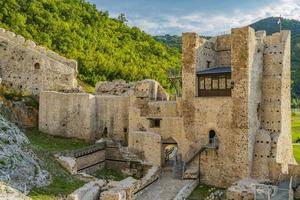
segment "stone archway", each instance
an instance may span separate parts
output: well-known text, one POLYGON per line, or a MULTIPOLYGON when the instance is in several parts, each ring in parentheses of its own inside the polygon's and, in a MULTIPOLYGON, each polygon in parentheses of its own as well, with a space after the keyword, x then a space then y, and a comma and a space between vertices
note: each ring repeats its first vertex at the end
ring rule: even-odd
POLYGON ((177 158, 178 149, 178 145, 176 141, 172 138, 169 138, 162 141, 162 166, 164 167, 168 166, 172 166, 174 162, 177 158))

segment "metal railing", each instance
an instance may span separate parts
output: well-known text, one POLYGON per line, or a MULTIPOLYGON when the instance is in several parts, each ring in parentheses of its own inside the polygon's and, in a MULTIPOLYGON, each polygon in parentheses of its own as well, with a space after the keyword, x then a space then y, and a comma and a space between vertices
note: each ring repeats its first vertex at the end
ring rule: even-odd
POLYGON ((257 184, 253 185, 254 193, 254 200, 288 200, 293 199, 293 190, 292 186, 293 180, 291 176, 289 181, 288 188, 281 188, 277 186, 261 184, 257 184))
POLYGON ((207 148, 217 148, 218 146, 218 141, 217 137, 212 137, 214 138, 209 138, 209 143, 207 144, 206 145, 207 148))

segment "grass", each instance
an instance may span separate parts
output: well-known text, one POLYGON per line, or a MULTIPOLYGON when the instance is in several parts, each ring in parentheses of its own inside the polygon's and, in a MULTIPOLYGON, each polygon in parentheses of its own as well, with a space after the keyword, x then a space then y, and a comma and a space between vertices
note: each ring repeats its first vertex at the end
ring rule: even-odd
POLYGON ((295 144, 294 146, 293 144, 293 150, 294 156, 298 164, 299 162, 300 164, 300 145, 295 144))
MULTIPOLYGON (((292 115, 292 139, 293 143, 295 143, 298 138, 299 140, 300 136, 300 112, 293 112, 292 115)), ((293 146, 293 150, 294 156, 297 162, 300 163, 300 144, 295 144, 293 146)))
POLYGON ((88 143, 82 140, 70 138, 66 138, 44 134, 35 129, 27 129, 26 131, 26 135, 30 141, 32 145, 34 145, 35 148, 52 152, 52 153, 65 151, 79 149, 89 146, 92 143, 88 143))
POLYGON ((297 139, 300 139, 300 113, 298 112, 293 112, 292 115, 292 138, 293 142, 296 142, 297 139))
POLYGON ((111 179, 116 181, 120 181, 126 178, 123 174, 115 170, 110 169, 106 168, 99 170, 92 174, 93 175, 98 178, 101 179, 111 179))
POLYGON ((35 188, 29 193, 29 197, 30 197, 34 200, 55 200, 63 198, 84 184, 84 182, 75 177, 70 174, 54 159, 53 154, 57 152, 64 151, 72 150, 85 147, 91 144, 77 139, 69 139, 57 137, 50 136, 42 133, 34 129, 30 129, 25 131, 25 132, 31 143, 30 146, 42 162, 41 163, 42 167, 50 173, 52 177, 52 181, 50 185, 43 187, 39 188, 35 188))
POLYGON ((199 184, 189 197, 188 196, 187 200, 204 200, 213 192, 214 192, 218 190, 223 190, 221 191, 225 190, 221 188, 218 188, 211 186, 203 184, 199 184))

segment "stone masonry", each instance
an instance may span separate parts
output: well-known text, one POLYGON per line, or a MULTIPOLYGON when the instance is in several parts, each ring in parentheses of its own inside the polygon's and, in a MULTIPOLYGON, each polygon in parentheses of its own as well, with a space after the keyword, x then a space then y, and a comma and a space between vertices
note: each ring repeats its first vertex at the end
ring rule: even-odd
POLYGON ((70 60, 60 56, 54 52, 40 46, 38 46, 33 42, 29 40, 25 40, 22 36, 13 33, 0 28, 0 53, 1 57, 0 62, 0 76, 2 79, 8 86, 37 95, 44 90, 65 90, 74 89, 78 87, 76 78, 77 74, 77 62, 73 60, 70 60))

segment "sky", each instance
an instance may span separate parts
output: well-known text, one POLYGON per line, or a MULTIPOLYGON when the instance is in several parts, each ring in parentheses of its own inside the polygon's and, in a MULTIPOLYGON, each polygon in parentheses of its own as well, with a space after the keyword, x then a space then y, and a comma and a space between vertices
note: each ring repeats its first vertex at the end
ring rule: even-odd
POLYGON ((300 20, 300 0, 87 0, 96 5, 99 10, 108 11, 111 17, 116 17, 120 15, 120 13, 124 13, 128 21, 127 24, 131 26, 136 26, 148 33, 154 35, 165 35, 163 34, 179 35, 183 32, 196 32, 203 35, 213 35, 227 33, 231 28, 248 25, 261 19, 272 16, 278 16, 282 15, 285 18, 300 20))

